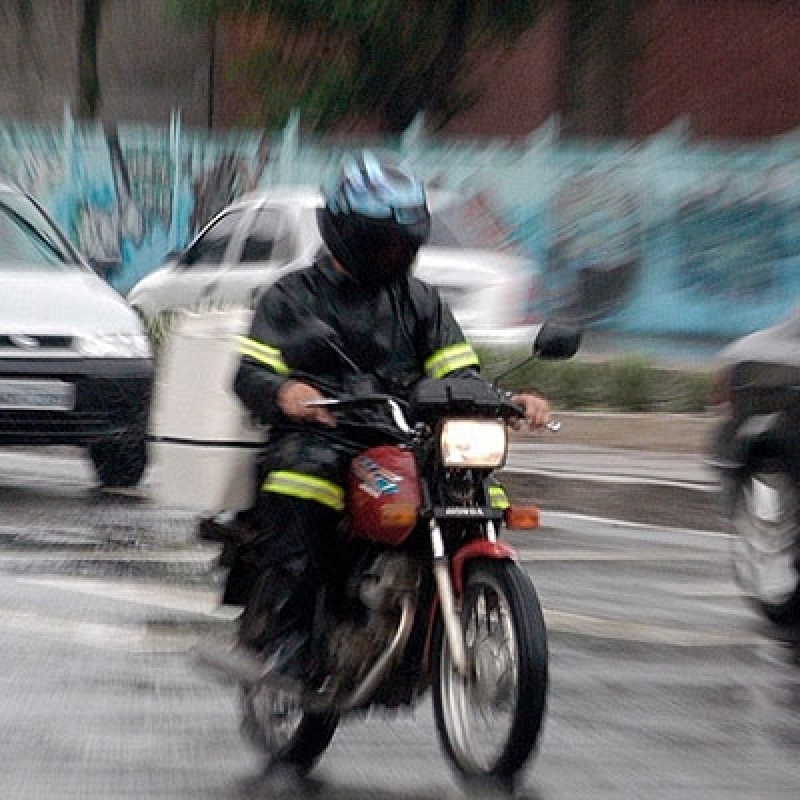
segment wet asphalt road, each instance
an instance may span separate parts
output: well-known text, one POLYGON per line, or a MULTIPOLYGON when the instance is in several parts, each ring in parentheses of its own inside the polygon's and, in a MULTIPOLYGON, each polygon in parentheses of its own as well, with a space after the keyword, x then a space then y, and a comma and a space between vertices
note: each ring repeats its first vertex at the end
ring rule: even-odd
MULTIPOLYGON (((63 451, 47 457, 25 453, 0 453, 0 642, 0 797, 27 800, 58 798, 266 798, 270 797, 399 798, 490 797, 488 789, 468 791, 455 781, 439 752, 428 701, 411 714, 345 723, 309 781, 298 784, 283 776, 262 776, 258 756, 238 734, 236 693, 193 666, 187 650, 204 636, 229 632, 233 623, 218 608, 214 549, 192 541, 193 515, 156 509, 140 496, 95 492, 83 460, 63 451)), ((800 797, 800 650, 789 635, 778 636, 745 604, 731 579, 727 562, 728 538, 712 531, 603 522, 565 514, 545 514, 541 531, 511 536, 538 588, 550 634, 551 682, 548 717, 538 754, 515 795, 533 800, 629 798, 729 800, 800 797)))

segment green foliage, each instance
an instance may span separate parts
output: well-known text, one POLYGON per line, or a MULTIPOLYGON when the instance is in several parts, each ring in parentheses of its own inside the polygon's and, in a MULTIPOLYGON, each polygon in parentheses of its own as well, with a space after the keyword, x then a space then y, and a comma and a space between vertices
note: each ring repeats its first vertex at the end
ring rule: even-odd
MULTIPOLYGON (((571 360, 550 362, 534 361, 511 374, 500 383, 505 387, 517 391, 535 389, 546 395, 557 410, 602 410, 638 412, 659 411, 678 413, 700 413, 708 410, 713 375, 709 369, 678 369, 668 368, 646 357, 635 355, 626 355, 597 361, 583 359, 579 356, 571 360)), ((521 351, 512 353, 489 349, 480 349, 479 354, 485 375, 491 378, 523 359, 527 353, 521 351)))
POLYGON ((641 411, 648 410, 653 405, 654 395, 653 365, 646 359, 636 356, 625 356, 609 366, 609 401, 612 407, 630 411, 641 411))
POLYGON ((276 34, 253 59, 241 62, 263 98, 263 122, 272 126, 283 123, 290 109, 299 109, 306 124, 323 131, 344 117, 352 118, 362 114, 377 114, 386 132, 399 133, 406 129, 420 111, 437 127, 475 101, 479 95, 469 63, 471 55, 491 43, 509 42, 535 24, 549 0, 165 0, 169 11, 184 20, 207 23, 223 16, 242 19, 252 14, 268 14, 276 34))

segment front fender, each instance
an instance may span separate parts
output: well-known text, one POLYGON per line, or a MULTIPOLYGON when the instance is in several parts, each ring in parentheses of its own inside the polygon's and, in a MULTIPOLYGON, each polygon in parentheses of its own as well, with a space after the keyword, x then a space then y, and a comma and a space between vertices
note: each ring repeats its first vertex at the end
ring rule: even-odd
POLYGON ((481 558, 497 560, 517 560, 516 552, 511 546, 503 542, 492 542, 485 539, 478 539, 468 543, 457 551, 451 562, 451 571, 455 595, 460 598, 463 593, 463 579, 465 566, 470 561, 481 558))
MULTIPOLYGON (((509 545, 503 542, 494 542, 484 539, 478 539, 468 543, 458 550, 451 560, 450 569, 454 593, 457 598, 463 597, 464 573, 467 563, 476 559, 511 560, 517 560, 516 551, 509 545)), ((430 671, 433 634, 436 626, 436 619, 439 613, 439 597, 435 595, 430 610, 430 618, 426 640, 424 661, 426 672, 430 671)))

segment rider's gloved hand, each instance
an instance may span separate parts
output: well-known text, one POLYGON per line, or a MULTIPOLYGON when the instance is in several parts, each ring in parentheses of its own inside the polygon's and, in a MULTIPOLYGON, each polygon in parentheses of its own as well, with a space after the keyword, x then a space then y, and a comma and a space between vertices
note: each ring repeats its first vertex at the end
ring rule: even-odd
MULTIPOLYGON (((511 401, 525 409, 525 416, 524 421, 530 428, 541 428, 548 424, 551 420, 550 405, 547 399, 540 395, 531 393, 512 394, 511 401)), ((515 430, 519 430, 522 426, 523 419, 513 419, 510 423, 515 430)))
POLYGON ((315 422, 330 427, 336 427, 336 417, 325 407, 308 406, 308 402, 323 400, 324 396, 314 387, 308 384, 293 380, 289 380, 280 387, 277 397, 277 403, 283 413, 290 419, 296 421, 315 422))

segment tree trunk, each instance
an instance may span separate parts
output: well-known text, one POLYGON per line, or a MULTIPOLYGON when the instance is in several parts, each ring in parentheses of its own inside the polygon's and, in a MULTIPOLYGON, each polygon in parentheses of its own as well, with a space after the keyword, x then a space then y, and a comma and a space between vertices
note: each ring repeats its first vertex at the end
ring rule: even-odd
POLYGON ((566 38, 566 54, 562 78, 560 109, 562 116, 562 128, 566 134, 590 136, 625 136, 628 131, 628 114, 632 77, 632 69, 636 52, 634 21, 634 0, 568 0, 568 16, 566 38))
POLYGON ((79 89, 77 118, 92 119, 96 118, 100 105, 101 91, 97 59, 98 40, 102 11, 105 0, 83 0, 81 25, 79 37, 79 89))

